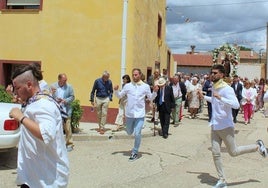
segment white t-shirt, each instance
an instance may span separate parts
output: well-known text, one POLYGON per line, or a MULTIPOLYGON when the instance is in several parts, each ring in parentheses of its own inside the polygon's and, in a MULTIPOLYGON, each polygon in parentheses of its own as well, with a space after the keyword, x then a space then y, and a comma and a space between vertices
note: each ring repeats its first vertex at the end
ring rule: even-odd
POLYGON ((43 141, 32 135, 24 125, 21 125, 21 135, 18 150, 17 175, 17 185, 26 184, 32 187, 67 187, 69 172, 69 164, 63 131, 61 114, 54 102, 44 98, 42 98, 26 106, 24 113, 25 116, 33 120, 39 124, 40 129, 43 139, 43 141))

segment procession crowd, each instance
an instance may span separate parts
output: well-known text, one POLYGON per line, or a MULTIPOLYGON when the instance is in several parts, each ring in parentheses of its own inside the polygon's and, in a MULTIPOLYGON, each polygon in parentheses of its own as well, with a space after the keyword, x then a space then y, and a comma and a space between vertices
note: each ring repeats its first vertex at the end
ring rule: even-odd
MULTIPOLYGON (((109 104, 113 99, 114 94, 119 100, 119 108, 115 123, 117 126, 115 131, 125 128, 128 135, 134 135, 134 144, 128 161, 134 161, 139 158, 139 150, 146 113, 152 115, 151 121, 155 123, 159 120, 161 128, 159 134, 166 140, 169 136, 169 126, 173 123, 175 128, 180 125, 184 117, 198 121, 198 114, 203 111, 205 100, 207 104, 208 121, 211 127, 211 133, 212 155, 219 179, 215 187, 227 187, 221 157, 221 144, 224 142, 228 152, 232 157, 258 151, 263 157, 267 157, 267 151, 262 140, 258 139, 254 144, 243 146, 237 146, 235 141, 234 128, 239 111, 243 112, 244 121, 245 125, 249 124, 256 111, 261 110, 265 118, 268 116, 268 109, 265 104, 268 83, 263 78, 250 81, 246 78, 242 78, 236 75, 231 78, 225 78, 225 69, 223 65, 217 64, 211 67, 211 72, 206 74, 187 74, 179 72, 168 78, 167 70, 163 69, 162 74, 158 68, 145 82, 145 77, 139 68, 134 68, 130 74, 122 77, 122 86, 112 84, 109 71, 104 71, 101 77, 95 80, 89 98, 91 104, 96 110, 100 134, 104 134, 109 104), (188 109, 189 115, 183 114, 184 109, 188 109)), ((18 173, 17 184, 22 187, 66 187, 68 183, 69 169, 69 163, 66 149, 73 147, 70 119, 72 112, 71 103, 74 99, 74 92, 72 86, 67 83, 67 75, 63 73, 58 75, 58 81, 49 86, 43 79, 42 72, 37 63, 16 68, 12 75, 12 84, 7 87, 7 92, 14 96, 14 100, 22 104, 22 109, 14 108, 9 113, 10 117, 21 123, 21 136, 18 149, 18 173), (65 133, 65 141, 63 133, 63 129, 65 133), (54 172, 43 174, 43 172, 50 172, 54 172)))
MULTIPOLYGON (((176 125, 181 121, 183 117, 191 119, 196 119, 198 116, 198 114, 203 112, 204 108, 207 108, 208 121, 210 121, 212 113, 211 103, 204 101, 200 94, 211 96, 211 92, 213 84, 210 73, 202 74, 190 74, 182 72, 178 72, 172 77, 168 78, 166 84, 172 86, 174 94, 175 99, 181 99, 176 101, 176 111, 177 116, 171 116, 171 122, 176 125), (179 84, 178 91, 181 91, 178 98, 176 86, 178 82, 179 84), (183 108, 188 110, 188 114, 183 114, 183 108)), ((268 117, 268 103, 266 103, 266 94, 268 97, 268 79, 266 80, 263 78, 255 78, 250 80, 246 77, 241 77, 237 75, 232 76, 225 80, 234 90, 236 96, 240 104, 240 109, 233 109, 232 115, 234 123, 237 123, 237 117, 238 113, 242 113, 244 118, 244 123, 246 124, 250 123, 250 119, 253 119, 254 113, 258 111, 262 113, 264 117, 268 117)), ((156 68, 153 75, 149 78, 147 83, 152 87, 164 74, 157 69, 156 68)), ((153 111, 153 105, 149 104, 147 107, 147 112, 153 111)), ((154 116, 151 120, 154 121, 154 116)), ((163 77, 167 78, 166 76, 163 77)))
MULTIPOLYGON (((262 157, 267 157, 267 150, 262 140, 258 139, 255 143, 243 146, 237 146, 235 139, 235 130, 234 126, 237 121, 237 115, 240 110, 244 113, 244 119, 246 126, 253 117, 255 111, 262 110, 265 116, 266 110, 264 104, 265 95, 267 88, 263 79, 256 79, 251 82, 246 78, 240 78, 236 74, 231 78, 226 76, 226 70, 224 66, 220 64, 212 65, 210 73, 202 75, 192 74, 189 75, 178 72, 169 79, 165 68, 161 74, 157 68, 147 82, 134 80, 134 83, 129 83, 123 86, 121 91, 118 95, 118 85, 114 88, 118 97, 127 96, 126 101, 125 113, 126 123, 126 129, 128 134, 134 133, 135 138, 134 147, 131 154, 130 161, 135 161, 138 157, 138 150, 141 140, 141 129, 144 119, 144 106, 147 106, 147 113, 152 113, 152 122, 159 118, 161 127, 160 135, 166 140, 169 135, 169 128, 170 122, 177 128, 184 117, 182 108, 187 108, 189 113, 188 119, 196 119, 198 113, 202 112, 204 105, 204 101, 207 101, 208 119, 211 130, 212 156, 219 179, 214 188, 227 187, 221 156, 221 145, 223 141, 229 154, 233 157, 258 151, 262 157), (141 95, 138 91, 138 85, 146 87, 147 84, 146 94, 141 95), (138 118, 134 115, 139 108, 142 112, 138 118), (148 85, 152 93, 148 92, 148 85), (131 126, 132 131, 128 131, 131 126), (131 114, 128 112, 134 112, 131 114)), ((134 69, 132 74, 133 80, 137 74, 133 74, 136 70, 134 69)), ((138 74, 142 75, 139 69, 138 74)))

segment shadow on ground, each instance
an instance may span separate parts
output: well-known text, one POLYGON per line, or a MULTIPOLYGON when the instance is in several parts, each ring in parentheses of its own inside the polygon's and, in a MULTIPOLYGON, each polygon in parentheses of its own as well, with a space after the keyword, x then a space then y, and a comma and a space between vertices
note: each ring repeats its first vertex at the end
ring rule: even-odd
MULTIPOLYGON (((116 151, 111 153, 112 155, 121 154, 124 156, 130 156, 131 155, 131 151, 130 150, 128 151, 116 151)), ((138 154, 139 158, 143 156, 141 155, 153 155, 151 153, 147 152, 140 152, 140 150, 138 154)))
MULTIPOLYGON (((94 131, 99 132, 99 128, 93 128, 89 130, 94 131)), ((111 131, 113 129, 107 128, 102 129, 105 131, 103 132, 111 131)))
MULTIPOLYGON (((197 178, 200 179, 200 183, 205 184, 212 186, 216 184, 218 180, 216 177, 212 176, 208 173, 202 172, 195 172, 187 171, 187 173, 192 174, 196 174, 198 175, 197 178)), ((252 179, 248 179, 250 180, 246 180, 237 182, 228 183, 226 184, 230 187, 231 186, 243 185, 242 184, 255 182, 256 183, 260 183, 260 181, 258 180, 252 179)))
POLYGON ((16 169, 17 167, 17 152, 18 152, 17 148, 15 148, 4 152, 0 152, 0 170, 5 170, 16 169))

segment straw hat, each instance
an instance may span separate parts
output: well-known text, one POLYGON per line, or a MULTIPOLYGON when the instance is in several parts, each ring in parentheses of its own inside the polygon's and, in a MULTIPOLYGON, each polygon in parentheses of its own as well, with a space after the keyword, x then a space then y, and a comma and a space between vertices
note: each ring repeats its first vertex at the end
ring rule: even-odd
POLYGON ((159 86, 164 86, 166 83, 166 79, 162 77, 160 77, 157 84, 159 86))

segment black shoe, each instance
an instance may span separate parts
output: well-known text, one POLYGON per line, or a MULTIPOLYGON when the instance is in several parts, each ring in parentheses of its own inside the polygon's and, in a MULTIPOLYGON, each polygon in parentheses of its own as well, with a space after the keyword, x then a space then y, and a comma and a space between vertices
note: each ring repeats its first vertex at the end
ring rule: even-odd
POLYGON ((168 138, 168 134, 166 134, 162 136, 164 137, 162 138, 167 139, 168 138))
POLYGON ((151 122, 154 122, 155 121, 154 116, 151 120, 151 122))
POLYGON ((129 156, 129 161, 131 161, 131 162, 136 160, 138 157, 139 156, 135 153, 132 153, 130 157, 129 156))
POLYGON ((237 119, 235 117, 233 120, 234 123, 237 123, 237 119))

